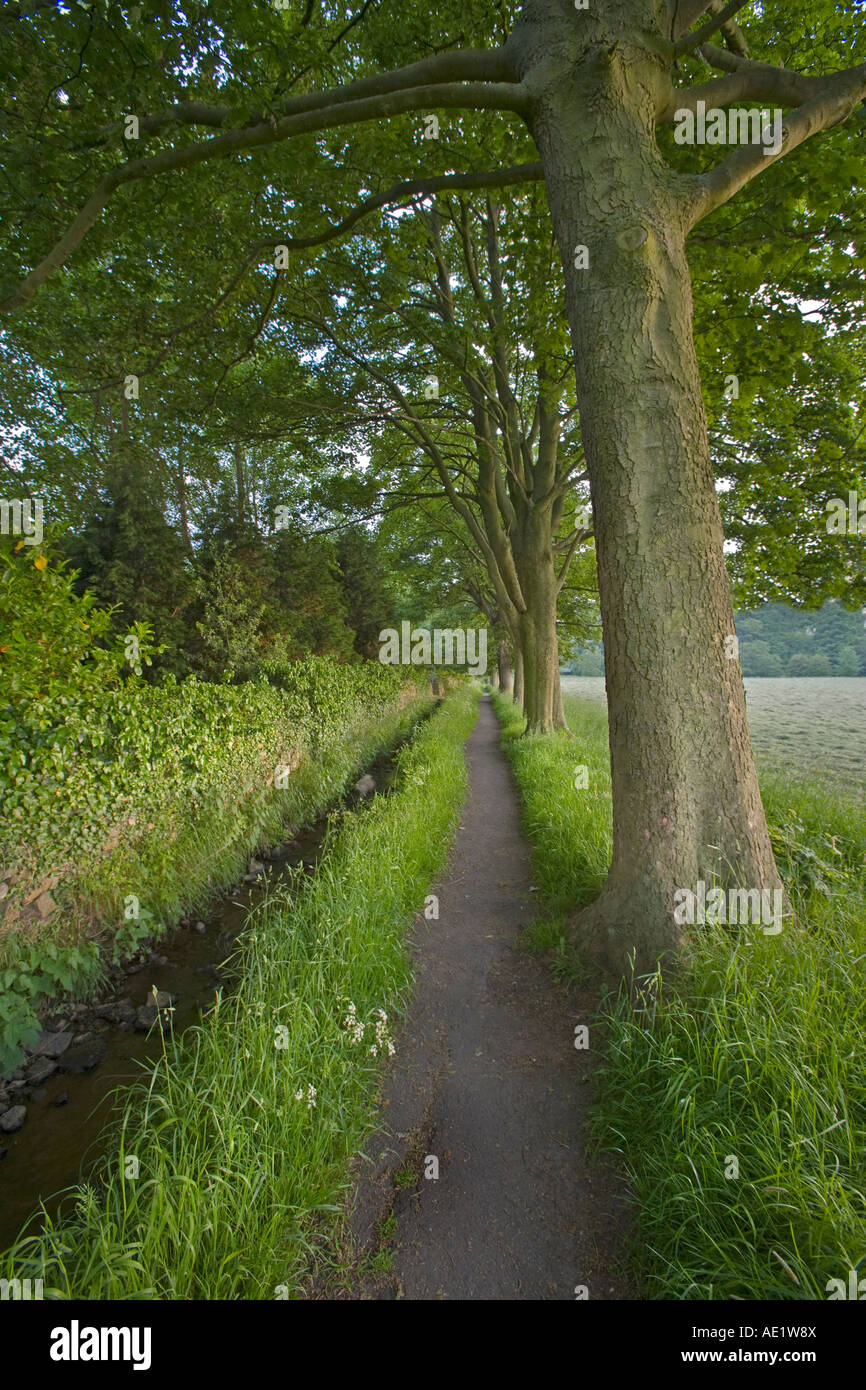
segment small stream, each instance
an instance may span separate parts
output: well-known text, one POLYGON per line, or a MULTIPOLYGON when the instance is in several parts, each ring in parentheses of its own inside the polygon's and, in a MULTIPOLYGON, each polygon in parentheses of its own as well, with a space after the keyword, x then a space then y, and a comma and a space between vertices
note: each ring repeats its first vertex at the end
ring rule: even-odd
MULTIPOLYGON (((0 1138, 0 1252, 10 1246, 25 1226, 38 1230, 40 1200, 55 1214, 64 1189, 76 1184, 105 1149, 107 1119, 124 1098, 125 1084, 141 1078, 162 1052, 160 1027, 138 1032, 134 1014, 151 1000, 153 988, 173 995, 175 1035, 199 1021, 214 1002, 216 988, 229 978, 226 966, 248 915, 275 887, 302 871, 312 873, 320 858, 331 807, 289 839, 257 857, 265 872, 218 897, 205 914, 194 914, 159 940, 148 958, 112 972, 110 989, 97 1004, 62 1008, 47 1021, 47 1032, 73 1033, 70 1044, 55 1060, 56 1069, 44 1080, 27 1080, 33 1057, 13 1075, 10 1093, 0 1109, 25 1104, 27 1112, 22 1129, 0 1138)), ((396 755, 404 740, 379 755, 365 770, 374 780, 377 794, 390 789, 396 755)), ((336 805, 362 806, 364 797, 353 790, 336 805)))

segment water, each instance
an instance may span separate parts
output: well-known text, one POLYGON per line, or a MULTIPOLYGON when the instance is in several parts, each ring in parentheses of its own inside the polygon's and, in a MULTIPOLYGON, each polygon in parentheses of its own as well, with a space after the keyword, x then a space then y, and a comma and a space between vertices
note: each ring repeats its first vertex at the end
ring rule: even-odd
MULTIPOLYGON (((22 1129, 12 1135, 0 1135, 6 1155, 0 1162, 0 1251, 9 1246, 27 1223, 29 1231, 38 1229, 38 1203, 43 1199, 50 1214, 57 1211, 61 1190, 75 1184, 104 1149, 106 1124, 129 1083, 144 1076, 163 1049, 158 1025, 148 1034, 102 1025, 98 1034, 108 1047, 106 1058, 92 1070, 75 1076, 56 1071, 26 1103, 28 1116, 22 1129), (65 1091, 69 1099, 59 1107, 53 1104, 65 1091)), ((153 987, 179 996, 171 1023, 176 1034, 202 1018, 214 1001, 216 987, 230 985, 231 974, 225 970, 248 914, 280 883, 292 881, 299 867, 310 873, 319 861, 329 817, 327 811, 265 857, 266 875, 219 898, 198 919, 206 924, 205 934, 178 928, 159 940, 155 953, 167 963, 138 965, 123 975, 101 1003, 128 997, 136 1007, 146 1003, 153 987)), ((381 754, 368 768, 380 793, 390 789, 397 748, 381 754)), ((354 804, 351 794, 342 804, 354 804)))
MULTIPOLYGON (((788 769, 802 775, 813 776, 866 791, 866 678, 770 678, 744 677, 748 716, 754 749, 759 762, 788 769)), ((605 703, 604 678, 562 676, 563 693, 605 703)))

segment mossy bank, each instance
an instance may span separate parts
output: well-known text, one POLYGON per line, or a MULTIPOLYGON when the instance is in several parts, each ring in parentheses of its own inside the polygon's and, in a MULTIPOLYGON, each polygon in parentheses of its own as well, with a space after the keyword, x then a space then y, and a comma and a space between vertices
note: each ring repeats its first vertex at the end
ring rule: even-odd
POLYGON ((317 872, 293 892, 279 891, 252 914, 240 940, 234 992, 220 999, 202 1024, 165 1039, 164 1055, 147 1081, 133 1089, 98 1171, 72 1195, 57 1221, 46 1221, 42 1235, 27 1238, 3 1260, 5 1276, 43 1278, 45 1298, 272 1299, 299 1295, 313 1250, 324 1247, 350 1181, 349 1166, 374 1122, 380 1068, 390 1049, 393 1019, 403 1008, 411 985, 407 929, 444 862, 465 794, 466 772, 462 749, 475 718, 477 693, 464 685, 453 692, 399 752, 393 791, 333 824, 317 872))

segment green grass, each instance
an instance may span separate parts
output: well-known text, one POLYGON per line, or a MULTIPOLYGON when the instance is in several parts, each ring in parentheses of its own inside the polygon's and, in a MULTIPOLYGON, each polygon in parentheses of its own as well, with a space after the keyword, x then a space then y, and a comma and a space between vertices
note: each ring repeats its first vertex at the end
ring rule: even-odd
POLYGON ((338 1219, 349 1182, 349 1165, 374 1122, 382 1052, 411 986, 405 929, 442 866, 465 794, 466 774, 462 746, 475 718, 475 694, 465 686, 450 696, 400 753, 393 792, 334 822, 315 876, 275 895, 252 914, 239 944, 236 991, 219 1002, 204 1023, 165 1043, 163 1060, 129 1097, 119 1127, 91 1184, 77 1188, 57 1222, 47 1221, 42 1234, 22 1240, 3 1260, 6 1277, 43 1277, 46 1297, 98 1299, 263 1299, 298 1296, 312 1253, 324 1247, 338 1219), (366 1036, 355 1042, 347 1023, 353 1011, 366 1036))
MULTIPOLYGON (((158 940, 185 911, 201 910, 217 891, 239 880, 251 852, 283 839, 288 825, 304 825, 335 800, 378 752, 391 746, 429 706, 429 697, 409 688, 403 698, 379 699, 362 709, 354 705, 331 721, 326 732, 311 740, 298 734, 299 760, 285 787, 278 788, 264 774, 280 757, 267 758, 257 746, 252 770, 248 745, 242 755, 228 739, 222 762, 212 768, 205 795, 192 799, 183 794, 189 777, 178 770, 170 800, 133 839, 122 839, 108 859, 83 856, 75 867, 75 894, 49 922, 0 934, 0 1075, 7 1075, 23 1060, 22 1044, 33 1042, 40 1032, 39 1012, 67 997, 91 998, 104 986, 108 966, 134 954, 144 940, 158 940), (138 899, 138 919, 126 922, 124 915, 129 893, 138 899)), ((282 692, 255 690, 264 708, 273 699, 272 719, 278 723, 282 692)), ((283 727, 281 737, 291 741, 296 731, 283 727)))
MULTIPOLYGON (((761 785, 778 861, 802 926, 773 937, 706 928, 696 934, 676 987, 659 977, 640 1009, 621 996, 605 1015, 606 1059, 596 1079, 595 1139, 620 1155, 636 1195, 639 1214, 632 1256, 643 1296, 664 1299, 827 1299, 827 1284, 866 1262, 866 811, 847 790, 791 779, 761 768, 761 785)), ((532 928, 540 944, 556 949, 568 910, 592 897, 604 880, 610 843, 610 807, 605 712, 572 696, 564 702, 573 737, 514 738, 522 726, 511 705, 497 702, 524 805, 542 911, 540 924, 532 928), (589 791, 574 790, 573 768, 581 762, 589 768, 589 791)))

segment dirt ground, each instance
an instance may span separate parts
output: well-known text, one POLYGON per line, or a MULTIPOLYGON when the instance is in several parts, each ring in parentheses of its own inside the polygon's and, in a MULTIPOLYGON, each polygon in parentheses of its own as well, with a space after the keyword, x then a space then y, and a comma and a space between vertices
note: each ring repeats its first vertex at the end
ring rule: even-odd
POLYGON ((556 983, 546 959, 516 948, 517 935, 534 914, 528 843, 521 830, 519 801, 490 701, 485 698, 466 750, 470 789, 445 880, 438 888, 439 919, 419 922, 414 944, 417 990, 382 1087, 382 1123, 359 1166, 350 1227, 356 1256, 355 1275, 341 1297, 375 1299, 563 1300, 629 1298, 630 1290, 622 1249, 630 1217, 623 1183, 612 1166, 587 1157, 587 1119, 599 1050, 590 1020, 597 1001, 590 990, 565 990, 556 983), (589 1048, 575 1048, 575 1027, 589 1023, 589 1048))

